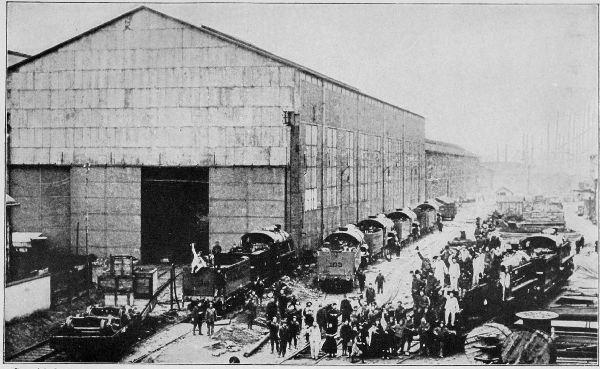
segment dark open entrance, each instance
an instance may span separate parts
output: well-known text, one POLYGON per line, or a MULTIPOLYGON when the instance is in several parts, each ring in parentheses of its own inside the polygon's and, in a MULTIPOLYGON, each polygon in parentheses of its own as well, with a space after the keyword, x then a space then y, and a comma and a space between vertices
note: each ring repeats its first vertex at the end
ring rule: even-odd
POLYGON ((166 168, 144 167, 142 171, 141 202, 141 224, 142 260, 146 263, 156 263, 165 258, 176 263, 189 263, 192 259, 190 243, 197 243, 196 251, 208 251, 208 234, 209 186, 208 182, 209 176, 208 168, 166 168))

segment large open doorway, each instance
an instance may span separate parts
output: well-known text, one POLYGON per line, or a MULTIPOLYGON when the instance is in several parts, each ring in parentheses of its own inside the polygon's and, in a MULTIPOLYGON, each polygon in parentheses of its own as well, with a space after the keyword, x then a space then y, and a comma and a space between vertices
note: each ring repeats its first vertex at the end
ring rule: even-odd
POLYGON ((186 263, 191 262, 192 258, 190 243, 196 243, 197 251, 208 251, 208 242, 209 176, 209 168, 171 168, 143 167, 142 171, 141 198, 141 224, 142 260, 146 263, 158 263, 164 258, 176 263, 186 263))

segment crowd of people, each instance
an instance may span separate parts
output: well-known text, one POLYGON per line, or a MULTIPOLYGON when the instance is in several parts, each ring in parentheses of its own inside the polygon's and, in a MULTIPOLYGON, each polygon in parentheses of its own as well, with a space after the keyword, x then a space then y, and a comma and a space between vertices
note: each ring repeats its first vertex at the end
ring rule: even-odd
POLYGON ((365 273, 359 270, 356 277, 361 296, 352 303, 345 295, 338 308, 336 303, 314 307, 310 301, 301 309, 294 297, 286 296, 284 289, 267 304, 266 312, 269 327, 272 352, 284 357, 288 349, 296 348, 299 337, 304 331, 304 339, 311 347, 311 357, 316 359, 321 349, 328 356, 338 355, 337 335, 341 341, 341 355, 348 356, 352 362, 363 361, 365 357, 379 357, 385 359, 398 355, 408 355, 414 340, 418 340, 418 354, 442 356, 450 354, 458 347, 457 329, 461 328, 461 313, 465 293, 478 284, 490 283, 502 289, 502 298, 507 299, 510 285, 510 268, 528 260, 530 256, 524 251, 504 246, 496 236, 490 235, 496 224, 494 218, 482 222, 478 217, 476 221, 475 241, 467 240, 465 232, 461 232, 461 237, 449 242, 439 254, 430 259, 422 254, 417 247, 417 253, 421 259, 421 268, 411 271, 412 277, 411 291, 413 303, 412 308, 405 308, 400 301, 378 304, 375 297, 384 291, 385 277, 380 271, 367 286, 365 273))
MULTIPOLYGON (((429 258, 416 248, 421 264, 419 269, 411 271, 412 276, 411 291, 413 306, 406 308, 400 301, 378 304, 376 296, 384 294, 385 276, 380 272, 368 283, 364 271, 358 270, 356 279, 360 293, 358 299, 350 300, 345 294, 339 305, 335 303, 315 306, 309 300, 303 307, 283 281, 274 283, 272 297, 265 305, 265 315, 268 328, 271 352, 282 358, 304 341, 309 344, 311 357, 317 359, 321 351, 331 358, 338 355, 338 338, 341 342, 341 355, 349 357, 351 362, 364 361, 364 357, 378 357, 385 359, 400 355, 409 355, 414 341, 418 344, 418 354, 442 356, 451 354, 460 346, 457 331, 463 328, 461 314, 466 293, 475 286, 485 283, 498 287, 502 299, 508 298, 510 289, 510 269, 528 261, 532 255, 524 250, 516 249, 502 244, 499 238, 491 234, 498 222, 493 218, 483 221, 477 217, 474 240, 467 239, 465 232, 443 247, 440 253, 429 258)), ((257 313, 258 307, 263 305, 265 287, 261 280, 257 279, 246 297, 244 309, 248 318, 248 328, 252 329, 257 313)), ((198 326, 201 335, 202 320, 214 327, 213 306, 196 307, 192 312, 195 331, 198 326)))

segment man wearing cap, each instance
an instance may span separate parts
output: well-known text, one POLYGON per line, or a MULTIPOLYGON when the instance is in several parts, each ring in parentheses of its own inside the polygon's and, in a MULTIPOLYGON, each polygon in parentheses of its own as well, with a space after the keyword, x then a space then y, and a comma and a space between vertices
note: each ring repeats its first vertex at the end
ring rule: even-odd
POLYGON ((414 275, 413 276, 411 289, 411 293, 413 300, 413 305, 415 308, 418 304, 418 300, 419 292, 422 288, 422 282, 420 276, 420 271, 418 270, 414 270, 416 271, 410 273, 414 275))
POLYGON ((325 307, 322 306, 322 304, 319 304, 319 308, 317 311, 316 316, 316 320, 318 325, 322 332, 325 329, 328 317, 328 309, 329 305, 325 307))
POLYGON ((377 276, 376 275, 375 281, 377 285, 377 293, 383 293, 383 285, 385 281, 385 277, 382 274, 380 270, 377 276))
POLYGON ((350 320, 350 315, 352 312, 352 307, 350 302, 348 299, 346 294, 344 294, 344 296, 340 304, 340 309, 342 317, 342 320, 350 320))
POLYGON ((266 311, 267 321, 271 322, 273 318, 277 316, 277 310, 278 312, 277 305, 277 301, 275 297, 271 300, 271 301, 267 303, 266 307, 266 311))
POLYGON ((366 290, 365 294, 368 306, 369 305, 375 301, 375 294, 376 296, 375 290, 372 283, 369 283, 369 287, 366 290))
POLYGON ((417 252, 417 254, 420 258, 422 262, 421 269, 421 271, 426 272, 432 271, 431 270, 432 268, 430 259, 426 257, 423 256, 419 250, 419 249, 418 245, 416 248, 417 252))
POLYGON ((363 293, 363 292, 365 288, 365 283, 366 277, 364 273, 360 268, 356 273, 356 275, 359 285, 360 292, 363 293))

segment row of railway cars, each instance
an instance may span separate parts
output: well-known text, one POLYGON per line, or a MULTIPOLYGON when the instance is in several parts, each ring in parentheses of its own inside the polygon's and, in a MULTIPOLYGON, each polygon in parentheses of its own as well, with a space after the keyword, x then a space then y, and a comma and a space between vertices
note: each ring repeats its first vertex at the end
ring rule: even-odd
POLYGON ((357 271, 380 258, 390 259, 393 252, 397 252, 417 237, 433 232, 436 227, 439 209, 437 200, 433 199, 424 202, 413 209, 406 208, 393 211, 386 215, 380 214, 363 219, 356 224, 349 224, 339 228, 325 238, 322 245, 316 252, 317 260, 317 281, 321 288, 328 290, 351 290, 354 284, 357 271), (414 232, 415 228, 419 228, 419 232, 414 232))

